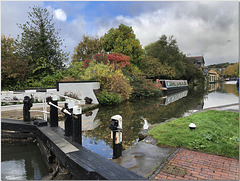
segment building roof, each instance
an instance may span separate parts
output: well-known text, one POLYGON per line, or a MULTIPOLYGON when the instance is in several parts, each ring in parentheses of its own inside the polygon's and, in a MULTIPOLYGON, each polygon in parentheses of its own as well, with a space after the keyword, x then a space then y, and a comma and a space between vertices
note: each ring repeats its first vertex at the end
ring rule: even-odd
POLYGON ((210 69, 212 70, 209 70, 209 74, 214 74, 218 75, 218 74, 214 69, 210 69))
POLYGON ((202 56, 193 56, 191 57, 186 57, 186 60, 196 61, 196 63, 201 63, 205 64, 204 57, 202 56))

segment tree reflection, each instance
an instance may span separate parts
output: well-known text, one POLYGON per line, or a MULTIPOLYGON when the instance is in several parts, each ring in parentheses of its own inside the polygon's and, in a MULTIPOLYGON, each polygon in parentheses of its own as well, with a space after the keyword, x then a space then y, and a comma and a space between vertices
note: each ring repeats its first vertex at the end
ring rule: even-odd
POLYGON ((178 100, 167 105, 161 105, 161 101, 160 98, 142 99, 136 99, 130 102, 130 101, 122 103, 121 105, 108 107, 100 107, 97 115, 95 119, 100 119, 100 124, 96 129, 89 131, 85 131, 84 134, 92 139, 96 142, 99 140, 103 140, 107 145, 112 146, 112 141, 110 138, 110 131, 109 127, 110 123, 110 118, 114 115, 121 115, 123 118, 123 149, 127 149, 129 147, 138 140, 138 134, 143 127, 144 121, 140 118, 143 117, 151 124, 159 123, 164 121, 168 119, 181 117, 186 111, 198 108, 203 108, 204 88, 199 88, 195 90, 189 90, 188 95, 178 100))

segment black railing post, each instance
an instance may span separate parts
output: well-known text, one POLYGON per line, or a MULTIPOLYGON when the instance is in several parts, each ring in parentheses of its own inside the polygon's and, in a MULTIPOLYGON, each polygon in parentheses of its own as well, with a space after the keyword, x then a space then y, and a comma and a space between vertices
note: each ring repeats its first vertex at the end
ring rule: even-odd
POLYGON ((73 124, 72 141, 75 142, 76 142, 82 145, 82 114, 81 107, 79 108, 78 106, 74 106, 73 111, 73 124))
POLYGON ((111 120, 109 128, 111 129, 111 139, 113 139, 113 157, 111 158, 115 159, 120 157, 121 155, 122 157, 122 117, 120 115, 116 115, 111 117, 111 120))
POLYGON ((117 140, 120 139, 116 137, 120 136, 118 135, 123 133, 119 131, 120 132, 116 131, 113 131, 113 157, 111 158, 115 159, 120 157, 121 155, 122 157, 122 142, 118 142, 117 140))
MULTIPOLYGON (((65 114, 65 136, 71 136, 72 134, 72 126, 73 128, 72 120, 72 116, 68 115, 69 114, 65 114)), ((73 110, 73 108, 71 106, 71 102, 70 104, 66 103, 65 104, 65 109, 67 109, 71 114, 73 110)))
POLYGON ((30 110, 32 106, 32 101, 33 101, 29 96, 25 96, 23 102, 24 103, 23 108, 23 118, 24 122, 30 122, 30 110))
MULTIPOLYGON (((50 126, 53 127, 58 127, 58 108, 54 107, 55 106, 50 105, 50 126)), ((53 96, 51 101, 54 105, 58 106, 58 104, 57 97, 55 96, 53 96)))

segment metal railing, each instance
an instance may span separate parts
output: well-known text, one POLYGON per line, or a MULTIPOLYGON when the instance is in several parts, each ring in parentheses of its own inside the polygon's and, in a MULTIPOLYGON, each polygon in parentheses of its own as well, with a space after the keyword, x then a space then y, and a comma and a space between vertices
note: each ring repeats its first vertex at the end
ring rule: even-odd
POLYGON ((58 110, 60 110, 65 116, 65 135, 68 136, 72 136, 72 141, 82 144, 82 110, 81 106, 80 101, 69 97, 55 94, 51 94, 53 95, 47 97, 47 95, 43 93, 44 98, 43 99, 43 109, 41 110, 30 110, 33 105, 33 96, 29 97, 30 96, 25 96, 23 102, 24 103, 23 108, 23 120, 26 122, 30 122, 30 113, 33 112, 41 112, 45 115, 44 116, 43 120, 35 120, 34 124, 38 125, 39 126, 43 126, 47 125, 47 114, 50 114, 50 122, 49 120, 50 127, 58 127, 58 110), (58 106, 58 97, 62 97, 67 98, 64 105, 64 108, 58 106), (50 110, 48 113, 47 109, 47 106, 50 106, 50 110))

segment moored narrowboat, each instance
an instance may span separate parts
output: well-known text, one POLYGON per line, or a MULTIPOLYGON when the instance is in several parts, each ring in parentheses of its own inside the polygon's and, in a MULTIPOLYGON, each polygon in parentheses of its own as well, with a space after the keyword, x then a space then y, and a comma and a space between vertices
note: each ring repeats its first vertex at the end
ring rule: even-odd
POLYGON ((156 81, 160 83, 161 83, 162 87, 163 92, 164 91, 168 91, 179 90, 186 89, 188 88, 188 84, 187 80, 169 80, 157 79, 156 81))

